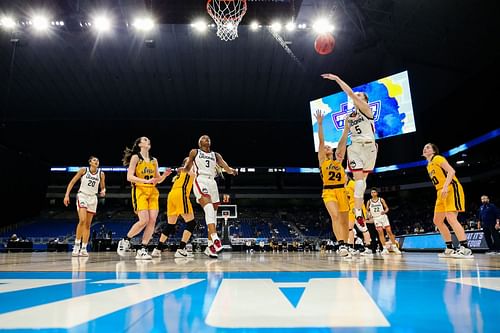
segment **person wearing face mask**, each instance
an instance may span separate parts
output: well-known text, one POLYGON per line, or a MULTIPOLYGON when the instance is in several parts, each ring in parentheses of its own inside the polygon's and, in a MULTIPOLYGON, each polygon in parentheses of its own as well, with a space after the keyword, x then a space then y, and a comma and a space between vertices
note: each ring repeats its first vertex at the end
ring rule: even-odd
POLYGON ((492 203, 490 203, 489 195, 481 195, 481 205, 478 212, 479 221, 479 225, 483 230, 484 236, 488 246, 489 250, 486 254, 491 255, 500 254, 500 236, 499 232, 500 228, 500 210, 492 203))

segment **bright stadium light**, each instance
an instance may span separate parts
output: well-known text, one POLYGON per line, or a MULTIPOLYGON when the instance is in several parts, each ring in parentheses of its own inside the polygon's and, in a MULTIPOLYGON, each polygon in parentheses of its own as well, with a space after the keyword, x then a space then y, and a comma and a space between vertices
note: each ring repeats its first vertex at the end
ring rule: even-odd
POLYGON ((5 29, 8 30, 12 29, 16 26, 16 22, 15 22, 14 18, 10 17, 3 17, 1 18, 0 19, 0 26, 5 29))
POLYGON ((285 27, 287 31, 294 31, 296 27, 295 23, 292 21, 288 22, 285 26, 285 27))
POLYGON ((94 18, 92 26, 99 32, 108 32, 111 28, 111 23, 110 19, 104 16, 98 16, 94 18))
POLYGON ((253 21, 250 25, 250 29, 253 31, 256 31, 259 27, 259 23, 257 21, 253 21))
POLYGON ((32 18, 33 28, 38 31, 44 31, 48 29, 49 27, 49 21, 46 16, 41 15, 37 15, 32 18))
POLYGON ((138 30, 143 31, 149 31, 153 29, 155 24, 152 18, 147 17, 143 17, 143 18, 136 18, 132 25, 138 30))
POLYGON ((280 32, 282 28, 282 27, 281 23, 277 22, 275 22, 271 24, 271 29, 276 32, 280 32))
POLYGON ((203 32, 207 30, 208 29, 208 25, 207 24, 205 21, 200 19, 192 23, 191 26, 200 32, 203 32))
POLYGON ((313 25, 313 30, 318 33, 320 34, 329 32, 333 32, 334 28, 334 27, 328 20, 324 19, 318 19, 313 25))

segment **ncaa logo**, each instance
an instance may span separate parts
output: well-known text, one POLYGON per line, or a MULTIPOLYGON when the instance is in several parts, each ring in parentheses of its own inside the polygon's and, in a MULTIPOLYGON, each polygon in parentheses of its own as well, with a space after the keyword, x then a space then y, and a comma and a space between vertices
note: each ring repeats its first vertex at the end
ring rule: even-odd
MULTIPOLYGON (((355 107, 348 107, 353 104, 348 102, 340 104, 340 111, 336 112, 332 112, 331 116, 335 127, 337 130, 341 130, 344 128, 346 116, 355 110, 355 107)), ((380 116, 381 104, 381 100, 368 103, 369 106, 373 113, 374 122, 378 121, 380 116)))

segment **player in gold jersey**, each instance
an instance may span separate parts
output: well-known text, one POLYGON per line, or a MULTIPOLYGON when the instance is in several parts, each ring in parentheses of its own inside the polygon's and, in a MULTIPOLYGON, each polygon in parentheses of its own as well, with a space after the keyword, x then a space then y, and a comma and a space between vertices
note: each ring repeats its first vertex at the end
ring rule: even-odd
POLYGON ((136 259, 151 259, 151 257, 147 252, 147 246, 153 235, 156 221, 159 210, 159 192, 155 185, 161 183, 172 171, 168 168, 160 177, 159 170, 158 161, 149 154, 151 143, 147 137, 141 137, 136 139, 132 148, 125 148, 123 159, 123 165, 128 166, 127 175, 127 180, 131 182, 132 186, 132 200, 134 211, 137 215, 139 219, 130 229, 126 236, 119 242, 117 251, 120 256, 124 256, 126 251, 130 249, 130 239, 144 230, 141 249, 137 252, 136 259))
POLYGON ((429 143, 424 146, 422 155, 427 159, 427 170, 430 178, 437 191, 437 197, 434 212, 433 222, 434 222, 446 243, 446 248, 445 252, 440 254, 440 257, 473 258, 472 252, 468 245, 466 235, 464 230, 457 218, 459 212, 463 212, 465 207, 465 201, 463 188, 455 174, 455 171, 443 156, 439 155, 439 149, 434 143, 429 143), (445 217, 453 230, 460 244, 458 250, 454 250, 450 231, 444 222, 445 217))
POLYGON ((337 154, 334 160, 334 151, 331 146, 324 144, 323 124, 324 114, 320 111, 316 111, 315 115, 318 125, 318 134, 319 140, 318 155, 318 159, 320 167, 320 172, 323 183, 323 188, 322 197, 326 208, 330 216, 332 223, 332 228, 339 245, 338 255, 345 257, 350 255, 345 243, 348 237, 348 216, 349 206, 346 189, 345 190, 346 176, 345 171, 342 165, 342 159, 337 154))
POLYGON ((196 175, 192 170, 187 171, 184 168, 188 159, 188 156, 183 160, 182 167, 178 169, 178 174, 174 177, 172 187, 168 195, 167 202, 167 223, 163 229, 158 245, 152 252, 152 257, 161 257, 161 253, 168 238, 174 233, 178 217, 181 216, 186 223, 186 227, 183 233, 179 248, 177 250, 174 256, 177 258, 189 258, 194 256, 186 250, 186 245, 190 238, 196 226, 193 210, 190 199, 191 190, 193 186, 193 182, 196 175))

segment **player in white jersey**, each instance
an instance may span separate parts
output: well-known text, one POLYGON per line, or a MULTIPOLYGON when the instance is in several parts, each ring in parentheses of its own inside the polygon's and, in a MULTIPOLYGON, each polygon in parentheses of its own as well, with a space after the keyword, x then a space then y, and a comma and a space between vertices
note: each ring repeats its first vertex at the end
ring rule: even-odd
POLYGON ((89 167, 83 167, 77 172, 68 185, 63 202, 67 208, 70 203, 69 195, 76 182, 80 179, 80 186, 77 195, 77 199, 76 203, 79 220, 76 231, 75 243, 73 249, 72 256, 81 256, 88 257, 87 246, 90 234, 90 227, 93 217, 96 213, 98 200, 97 193, 102 197, 105 195, 105 175, 99 168, 99 158, 92 156, 89 159, 89 167))
POLYGON ((323 78, 335 81, 354 103, 354 110, 345 118, 343 133, 338 143, 337 152, 340 155, 345 153, 348 135, 351 134, 351 144, 347 149, 348 165, 353 174, 355 184, 354 199, 355 197, 354 211, 358 224, 364 226, 364 220, 362 212, 363 199, 366 188, 366 179, 369 173, 373 171, 377 155, 377 147, 375 140, 374 115, 368 103, 368 96, 363 92, 354 92, 350 86, 348 85, 336 75, 332 74, 322 74, 323 78))
POLYGON ((220 203, 218 188, 215 178, 218 174, 217 168, 222 167, 228 174, 237 175, 237 170, 230 167, 224 160, 220 154, 211 150, 211 142, 208 135, 204 135, 199 138, 198 143, 199 149, 191 149, 188 160, 185 165, 185 169, 190 171, 193 166, 196 174, 193 186, 193 192, 198 203, 202 206, 205 213, 205 218, 208 230, 208 245, 205 251, 206 255, 214 258, 218 256, 216 253, 222 250, 222 244, 217 234, 216 227, 216 210, 220 203))
POLYGON ((366 204, 369 216, 374 219, 374 223, 378 233, 380 241, 383 247, 382 254, 388 254, 390 250, 397 254, 401 254, 401 253, 397 246, 396 240, 391 228, 387 214, 389 209, 384 199, 378 196, 378 192, 376 188, 371 188, 371 199, 368 200, 366 204), (384 233, 384 229, 391 240, 391 245, 386 244, 384 233))

